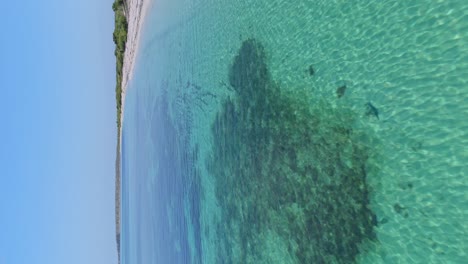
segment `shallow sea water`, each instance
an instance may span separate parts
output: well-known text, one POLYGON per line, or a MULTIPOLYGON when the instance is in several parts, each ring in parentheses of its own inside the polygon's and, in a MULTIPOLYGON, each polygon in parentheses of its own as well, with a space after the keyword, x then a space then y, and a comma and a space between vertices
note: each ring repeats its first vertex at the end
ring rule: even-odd
POLYGON ((311 1, 261 0, 253 1, 197 0, 161 0, 154 3, 146 21, 134 76, 127 93, 122 150, 122 222, 121 253, 122 263, 466 263, 468 256, 468 5, 463 1, 311 1))

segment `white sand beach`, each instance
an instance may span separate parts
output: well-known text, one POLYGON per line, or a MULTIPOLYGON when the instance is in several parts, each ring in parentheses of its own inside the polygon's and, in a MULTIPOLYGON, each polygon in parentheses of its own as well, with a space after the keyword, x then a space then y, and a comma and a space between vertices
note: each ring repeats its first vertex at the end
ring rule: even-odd
POLYGON ((126 0, 126 11, 125 15, 127 19, 128 25, 127 39, 125 51, 124 55, 122 83, 122 94, 121 117, 121 130, 123 124, 125 101, 125 97, 129 80, 131 80, 133 75, 133 70, 136 57, 137 57, 140 37, 140 33, 147 13, 152 4, 153 0, 126 0))

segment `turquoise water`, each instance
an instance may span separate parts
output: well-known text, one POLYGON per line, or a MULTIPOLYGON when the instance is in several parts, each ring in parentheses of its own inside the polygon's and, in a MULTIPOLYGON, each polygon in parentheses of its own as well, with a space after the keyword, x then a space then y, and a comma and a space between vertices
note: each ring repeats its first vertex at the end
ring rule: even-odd
POLYGON ((310 1, 263 0, 251 1, 162 0, 154 3, 145 25, 134 76, 129 86, 124 116, 122 155, 122 263, 467 263, 468 244, 468 4, 462 1, 310 1))

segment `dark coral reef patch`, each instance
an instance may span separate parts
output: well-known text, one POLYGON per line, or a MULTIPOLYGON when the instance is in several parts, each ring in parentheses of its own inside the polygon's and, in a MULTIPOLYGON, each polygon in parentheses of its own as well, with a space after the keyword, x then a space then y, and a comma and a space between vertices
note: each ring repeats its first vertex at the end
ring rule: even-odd
POLYGON ((212 126, 213 140, 213 154, 207 165, 210 172, 216 178, 216 195, 222 210, 222 220, 216 231, 220 238, 217 263, 263 263, 270 259, 266 254, 266 235, 273 233, 282 240, 289 259, 299 263, 353 263, 360 252, 362 243, 376 239, 374 231, 376 217, 369 207, 370 189, 366 181, 366 164, 370 149, 360 142, 356 132, 352 128, 354 114, 335 110, 322 100, 311 98, 306 92, 286 93, 273 81, 268 70, 266 53, 263 46, 253 38, 244 41, 229 70, 229 82, 236 94, 225 100, 212 126))

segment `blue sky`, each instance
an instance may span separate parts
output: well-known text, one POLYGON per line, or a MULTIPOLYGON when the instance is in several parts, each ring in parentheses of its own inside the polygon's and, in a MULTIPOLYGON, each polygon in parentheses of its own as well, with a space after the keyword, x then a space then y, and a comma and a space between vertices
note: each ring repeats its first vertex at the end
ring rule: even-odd
POLYGON ((114 173, 116 140, 115 85, 115 68, 114 47, 112 40, 113 23, 112 0, 86 0, 78 1, 56 0, 2 1, 0 56, 0 112, 2 116, 0 123, 0 139, 2 143, 0 150, 0 263, 51 263, 117 263, 114 215, 114 173))

